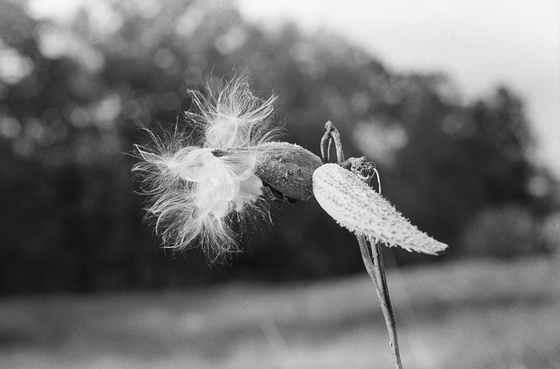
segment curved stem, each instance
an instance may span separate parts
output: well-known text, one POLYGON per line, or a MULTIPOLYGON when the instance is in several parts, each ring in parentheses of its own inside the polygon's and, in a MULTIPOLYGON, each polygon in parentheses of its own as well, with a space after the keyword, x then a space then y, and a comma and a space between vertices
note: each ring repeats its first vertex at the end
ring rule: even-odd
POLYGON ((380 241, 376 241, 371 247, 374 265, 375 267, 374 271, 377 276, 378 283, 376 285, 377 292, 379 297, 390 339, 390 344, 393 352, 395 363, 395 368, 402 369, 402 364, 401 360, 397 334, 396 322, 390 298, 389 291, 386 279, 386 276, 380 241))
MULTIPOLYGON (((389 334, 390 341, 395 363, 395 369, 402 369, 397 333, 396 322, 390 299, 386 278, 385 269, 382 255, 381 244, 378 240, 372 244, 366 240, 365 236, 356 236, 366 270, 374 283, 389 334)), ((325 163, 330 159, 330 150, 331 144, 334 140, 337 156, 337 162, 340 164, 345 160, 339 132, 329 120, 325 125, 326 131, 321 140, 321 152, 322 158, 325 163)))
POLYGON ((391 348, 392 348, 396 369, 402 369, 402 364, 401 360, 397 334, 396 322, 392 307, 386 279, 385 271, 380 242, 375 242, 372 247, 370 243, 362 236, 356 236, 360 249, 366 270, 374 283, 389 334, 391 348))

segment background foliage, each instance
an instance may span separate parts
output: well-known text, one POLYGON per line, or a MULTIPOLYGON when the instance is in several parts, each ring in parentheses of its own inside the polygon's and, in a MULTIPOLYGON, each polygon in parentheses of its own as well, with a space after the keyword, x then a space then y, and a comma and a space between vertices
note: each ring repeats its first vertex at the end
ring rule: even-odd
MULTIPOLYGON (((306 35, 290 24, 268 32, 244 21, 234 7, 186 0, 158 1, 92 2, 68 22, 34 18, 25 2, 0 1, 0 293, 109 290, 172 287, 236 278, 283 280, 326 277, 362 271, 360 254, 351 236, 335 224, 313 200, 274 212, 275 228, 254 231, 247 239, 246 251, 232 265, 210 267, 198 250, 176 258, 157 249, 158 240, 142 222, 142 199, 133 191, 137 186, 129 171, 136 160, 130 154, 134 143, 147 142, 139 127, 183 123, 181 111, 190 108, 186 88, 199 89, 207 80, 213 86, 221 77, 246 71, 261 96, 278 95, 277 121, 285 126, 288 139, 317 153, 325 121, 330 120, 340 129, 347 156, 365 155, 376 163, 382 175, 384 195, 418 227, 451 246, 451 251, 438 261, 474 256, 510 257, 550 251, 551 237, 540 237, 540 228, 551 223, 559 203, 556 180, 531 160, 535 144, 520 96, 506 86, 497 86, 492 95, 464 103, 450 80, 443 74, 405 74, 393 71, 378 59, 330 34, 306 35)), ((433 258, 393 250, 398 263, 433 262, 433 258)))

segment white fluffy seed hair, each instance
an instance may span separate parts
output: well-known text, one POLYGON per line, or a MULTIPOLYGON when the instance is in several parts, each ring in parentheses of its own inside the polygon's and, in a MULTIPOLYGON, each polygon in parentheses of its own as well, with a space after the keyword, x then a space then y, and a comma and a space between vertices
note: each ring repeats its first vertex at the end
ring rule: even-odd
POLYGON ((242 77, 223 82, 214 92, 208 86, 206 96, 199 92, 190 91, 194 108, 185 113, 187 124, 181 129, 178 122, 172 131, 165 132, 161 137, 148 130, 152 145, 135 147, 139 161, 133 169, 140 179, 141 192, 149 196, 148 217, 154 220, 156 233, 162 237, 164 247, 179 251, 200 245, 211 260, 218 260, 238 251, 238 242, 249 220, 269 220, 268 205, 261 197, 263 184, 255 174, 257 159, 256 147, 278 137, 280 130, 271 126, 275 96, 263 100, 254 95, 246 78, 242 77))
POLYGON ((221 82, 214 92, 207 86, 208 95, 204 95, 196 91, 189 91, 196 109, 186 112, 186 118, 204 131, 204 141, 201 146, 216 149, 243 148, 253 147, 277 139, 281 132, 280 128, 272 128, 272 121, 276 97, 272 95, 269 99, 263 100, 255 96, 246 77, 242 77, 221 82))

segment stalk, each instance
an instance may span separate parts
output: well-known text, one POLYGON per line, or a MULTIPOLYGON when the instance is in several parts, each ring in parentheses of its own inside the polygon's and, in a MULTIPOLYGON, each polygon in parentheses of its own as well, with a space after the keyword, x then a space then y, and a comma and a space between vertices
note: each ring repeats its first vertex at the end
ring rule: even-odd
MULTIPOLYGON (((381 249, 381 244, 378 240, 372 244, 366 240, 365 236, 356 236, 360 249, 363 261, 367 272, 374 283, 388 331, 395 365, 395 369, 403 369, 402 365, 398 341, 396 322, 390 299, 389 290, 387 285, 385 269, 381 249)), ((331 143, 334 142, 337 156, 337 162, 342 164, 345 160, 339 132, 330 121, 325 124, 326 131, 321 140, 321 154, 324 162, 328 162, 330 158, 330 151, 331 143)))

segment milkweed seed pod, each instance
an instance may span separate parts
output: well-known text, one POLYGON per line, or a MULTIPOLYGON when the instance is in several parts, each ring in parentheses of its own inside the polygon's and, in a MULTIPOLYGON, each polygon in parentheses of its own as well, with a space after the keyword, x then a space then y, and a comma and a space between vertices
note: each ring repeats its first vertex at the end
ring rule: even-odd
POLYGON ((390 246, 399 246, 409 251, 414 251, 422 253, 435 255, 443 253, 449 247, 445 244, 437 241, 419 230, 405 218, 386 200, 353 173, 337 164, 328 163, 321 166, 313 173, 313 192, 316 199, 323 209, 339 224, 355 234, 364 236, 374 241, 379 240, 390 246))
POLYGON ((321 159, 316 155, 298 145, 284 142, 270 142, 257 147, 257 160, 256 175, 267 185, 284 196, 289 200, 301 200, 305 201, 313 196, 312 183, 312 177, 313 173, 322 163, 321 159))

